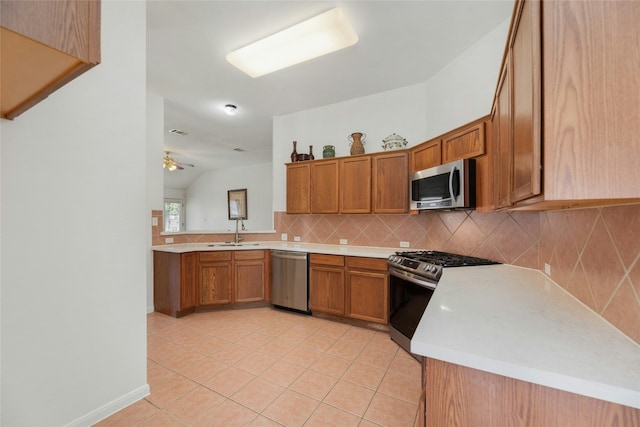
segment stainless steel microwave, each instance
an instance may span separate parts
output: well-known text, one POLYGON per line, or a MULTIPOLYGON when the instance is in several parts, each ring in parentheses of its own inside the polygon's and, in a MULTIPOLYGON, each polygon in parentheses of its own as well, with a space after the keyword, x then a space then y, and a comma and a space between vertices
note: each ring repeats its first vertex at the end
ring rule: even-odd
POLYGON ((470 209, 475 208, 476 176, 474 159, 462 159, 456 161, 426 169, 413 173, 410 178, 410 210, 445 209, 470 209))

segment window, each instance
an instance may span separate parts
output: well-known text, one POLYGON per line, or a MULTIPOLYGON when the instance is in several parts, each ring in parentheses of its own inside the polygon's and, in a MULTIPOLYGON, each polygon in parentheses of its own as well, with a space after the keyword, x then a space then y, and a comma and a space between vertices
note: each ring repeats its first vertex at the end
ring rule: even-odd
POLYGON ((182 200, 170 199, 164 199, 164 232, 178 232, 184 230, 184 209, 182 200))

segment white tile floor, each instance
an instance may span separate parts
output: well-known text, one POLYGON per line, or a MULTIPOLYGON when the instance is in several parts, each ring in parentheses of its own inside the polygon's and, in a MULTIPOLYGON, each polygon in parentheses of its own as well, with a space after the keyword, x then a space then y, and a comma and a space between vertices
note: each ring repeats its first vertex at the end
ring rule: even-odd
POLYGON ((148 314, 148 380, 152 395, 102 421, 96 426, 197 426, 252 426, 411 427, 415 425, 420 391, 420 364, 389 339, 388 333, 304 315, 264 307, 238 310, 224 310, 193 314, 177 319, 158 313, 148 314))

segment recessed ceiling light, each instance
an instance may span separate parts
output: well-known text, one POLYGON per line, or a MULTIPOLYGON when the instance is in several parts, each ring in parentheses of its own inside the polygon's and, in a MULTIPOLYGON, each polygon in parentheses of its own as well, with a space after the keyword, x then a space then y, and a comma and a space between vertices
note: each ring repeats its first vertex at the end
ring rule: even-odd
POLYGON ((177 129, 170 129, 169 132, 172 133, 177 134, 183 136, 185 136, 189 134, 188 132, 177 129))
POLYGON ((228 54, 226 60, 250 76, 254 78, 336 51, 357 43, 358 37, 340 8, 335 8, 326 12, 228 54))
POLYGON ((244 152, 247 151, 241 148, 234 148, 233 151, 240 152, 244 152))
POLYGON ((226 114, 232 116, 236 114, 237 107, 236 106, 231 104, 228 104, 224 106, 224 110, 226 114))

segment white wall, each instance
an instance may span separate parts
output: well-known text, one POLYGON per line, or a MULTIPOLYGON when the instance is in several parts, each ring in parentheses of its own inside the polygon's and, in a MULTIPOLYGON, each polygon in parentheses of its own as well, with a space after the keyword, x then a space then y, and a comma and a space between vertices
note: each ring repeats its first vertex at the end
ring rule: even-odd
POLYGON ((157 95, 151 93, 147 93, 146 114, 147 119, 146 128, 147 132, 146 141, 146 153, 147 207, 146 211, 149 222, 146 227, 147 233, 146 241, 147 243, 146 260, 147 287, 147 312, 154 312, 153 293, 153 253, 151 249, 152 243, 152 232, 150 215, 152 210, 163 210, 164 206, 163 199, 163 169, 158 166, 162 164, 163 153, 164 129, 164 99, 157 95))
POLYGON ((298 153, 309 153, 309 145, 313 145, 313 152, 317 160, 322 158, 323 145, 334 145, 336 157, 349 155, 350 145, 347 137, 354 132, 361 132, 367 135, 364 147, 366 153, 382 151, 382 139, 394 133, 403 136, 412 145, 423 142, 426 131, 425 115, 426 117, 425 84, 417 84, 377 94, 274 118, 273 125, 273 198, 275 211, 283 211, 287 208, 285 194, 286 180, 284 163, 289 162, 292 149, 292 141, 298 141, 297 148, 298 153))
POLYGON ((368 153, 382 151, 381 140, 394 132, 406 138, 411 147, 490 113, 490 109, 508 29, 508 21, 505 21, 426 82, 340 103, 277 117, 273 120, 273 169, 274 211, 286 211, 286 170, 283 164, 290 161, 293 140, 298 140, 298 152, 308 152, 308 145, 313 145, 316 158, 322 158, 322 145, 336 145, 336 156, 349 155, 349 147, 346 137, 356 131, 367 133, 368 139, 364 151, 368 153))
POLYGON ((149 224, 146 197, 145 101, 145 41, 146 8, 144 2, 107 1, 102 1, 102 63, 70 83, 13 121, 1 121, 1 252, 0 256, 2 292, 1 306, 2 420, 2 426, 86 426, 147 394, 146 371, 146 256, 149 224))
POLYGON ((212 231, 235 231, 235 221, 228 221, 227 196, 227 191, 247 188, 247 205, 248 219, 244 221, 246 230, 252 232, 273 230, 272 187, 271 175, 272 171, 272 163, 266 163, 247 166, 228 168, 204 172, 187 189, 185 193, 185 204, 187 231, 207 230, 212 231))
POLYGON ((427 116, 427 139, 440 135, 468 122, 481 117, 490 113, 494 94, 498 80, 499 72, 509 27, 509 20, 506 20, 474 45, 455 59, 426 82, 427 116))

